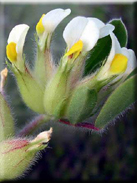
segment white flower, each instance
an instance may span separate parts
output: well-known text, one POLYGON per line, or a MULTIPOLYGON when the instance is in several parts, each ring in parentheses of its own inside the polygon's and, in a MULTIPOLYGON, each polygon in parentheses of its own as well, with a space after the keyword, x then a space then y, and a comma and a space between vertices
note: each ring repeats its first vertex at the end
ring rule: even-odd
POLYGON ((105 64, 101 69, 97 75, 97 79, 99 80, 103 80, 115 75, 116 76, 120 76, 116 78, 115 81, 122 77, 124 77, 128 75, 135 67, 136 59, 134 51, 130 49, 125 48, 124 46, 122 49, 118 41, 116 36, 111 32, 110 34, 112 41, 112 45, 110 53, 105 63, 105 64))
POLYGON ((29 26, 25 24, 19 24, 21 25, 16 25, 11 31, 8 38, 8 44, 6 48, 6 51, 8 59, 12 62, 16 62, 18 58, 19 56, 19 58, 22 57, 23 48, 27 32, 28 32, 29 28, 29 26))
POLYGON ((67 45, 68 50, 69 50, 66 56, 68 56, 73 53, 77 51, 77 52, 84 51, 82 52, 87 52, 93 48, 97 42, 99 38, 101 38, 107 36, 110 32, 114 30, 114 26, 109 24, 107 25, 106 26, 103 22, 96 18, 88 18, 80 16, 79 16, 72 19, 65 28, 64 33, 63 31, 63 36, 67 45))
POLYGON ((36 26, 36 31, 38 35, 40 40, 39 44, 42 50, 45 44, 46 38, 47 40, 48 35, 52 34, 60 22, 71 13, 71 10, 69 9, 63 10, 65 9, 57 9, 53 10, 49 12, 45 15, 46 14, 43 14, 36 26))
POLYGON ((110 34, 110 32, 112 32, 115 28, 112 24, 108 24, 104 25, 106 24, 104 23, 100 20, 96 18, 87 18, 90 20, 94 22, 98 28, 99 30, 99 38, 102 38, 110 34))

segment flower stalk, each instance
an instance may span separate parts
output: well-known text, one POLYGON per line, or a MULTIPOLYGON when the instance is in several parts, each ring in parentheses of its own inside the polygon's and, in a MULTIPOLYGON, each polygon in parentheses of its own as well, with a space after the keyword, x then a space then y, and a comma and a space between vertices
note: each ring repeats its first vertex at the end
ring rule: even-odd
POLYGON ((40 126, 41 128, 42 124, 44 124, 49 121, 53 119, 49 116, 47 115, 40 115, 38 116, 31 121, 30 123, 26 124, 24 128, 17 134, 17 136, 23 138, 21 137, 25 137, 34 134, 32 133, 36 131, 34 130, 37 130, 40 126))

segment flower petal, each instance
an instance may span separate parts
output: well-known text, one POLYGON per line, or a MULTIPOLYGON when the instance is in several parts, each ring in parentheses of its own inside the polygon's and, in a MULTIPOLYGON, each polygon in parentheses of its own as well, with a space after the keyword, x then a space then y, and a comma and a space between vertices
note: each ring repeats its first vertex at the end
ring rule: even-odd
POLYGON ((16 52, 22 54, 24 44, 26 36, 27 33, 29 28, 25 28, 27 29, 23 29, 25 30, 23 31, 17 44, 16 50, 18 51, 16 52))
POLYGON ((90 20, 94 22, 98 28, 99 29, 103 28, 105 25, 102 21, 96 18, 90 17, 87 19, 90 20))
POLYGON ((107 78, 109 74, 109 71, 112 61, 113 60, 116 53, 115 50, 115 35, 111 32, 110 31, 110 35, 112 42, 111 49, 106 61, 104 65, 99 72, 97 76, 98 81, 99 80, 102 80, 107 78))
POLYGON ((115 49, 116 55, 118 53, 122 53, 121 47, 119 42, 117 38, 114 33, 111 33, 111 39, 113 35, 113 39, 115 42, 115 49))
POLYGON ((71 20, 66 27, 63 33, 63 36, 67 44, 69 50, 77 41, 81 40, 83 43, 83 51, 88 51, 94 47, 99 37, 99 30, 94 22, 85 17, 79 17, 81 16, 77 17, 76 17, 71 20))
POLYGON ((79 41, 82 34, 88 22, 87 18, 80 16, 73 18, 67 25, 64 30, 63 35, 63 37, 68 47, 69 50, 75 43, 79 41))
POLYGON ((129 74, 137 67, 137 61, 134 51, 132 49, 128 49, 128 54, 129 58, 128 56, 129 61, 128 59, 128 64, 127 68, 126 73, 129 74))
POLYGON ((47 13, 42 19, 43 26, 44 26, 47 33, 49 33, 53 32, 60 22, 71 13, 71 10, 69 9, 63 10, 65 9, 56 9, 54 10, 53 10, 47 13))
POLYGON ((29 28, 29 26, 25 24, 19 24, 21 25, 16 25, 11 31, 9 35, 8 42, 7 40, 8 44, 11 42, 13 42, 17 44, 16 49, 17 53, 22 53, 23 45, 24 47, 25 38, 29 28))
POLYGON ((121 78, 122 78, 120 82, 120 83, 124 81, 127 77, 137 66, 136 60, 137 62, 136 57, 134 51, 132 49, 128 49, 124 47, 122 49, 122 55, 123 53, 126 57, 127 55, 128 61, 128 63, 126 71, 122 74, 118 76, 118 77, 113 80, 113 82, 114 82, 120 79, 121 78))
POLYGON ((102 38, 110 34, 110 32, 112 32, 115 28, 113 25, 109 24, 106 25, 100 29, 100 38, 102 38))
POLYGON ((95 45, 97 42, 99 38, 99 30, 95 23, 93 21, 89 20, 83 32, 81 38, 80 36, 80 40, 82 40, 83 44, 83 51, 88 51, 92 49, 95 45))
POLYGON ((112 44, 110 52, 105 65, 111 66, 110 65, 116 53, 115 46, 116 48, 116 46, 115 42, 116 44, 115 40, 115 36, 111 31, 110 35, 112 42, 112 44))
POLYGON ((121 48, 121 53, 127 57, 129 60, 130 55, 129 51, 126 47, 122 47, 124 48, 121 48))

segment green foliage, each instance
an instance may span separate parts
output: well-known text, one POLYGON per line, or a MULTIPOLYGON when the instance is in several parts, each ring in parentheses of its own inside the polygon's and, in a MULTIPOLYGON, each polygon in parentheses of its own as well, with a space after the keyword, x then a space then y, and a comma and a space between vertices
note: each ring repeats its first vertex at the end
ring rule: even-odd
POLYGON ((137 75, 134 76, 127 80, 114 90, 114 91, 107 100, 101 110, 95 122, 95 126, 101 128, 102 128, 107 124, 112 121, 119 115, 132 105, 137 99, 137 95, 135 95, 136 88, 135 84, 136 78, 137 80, 137 75))
POLYGON ((127 39, 128 37, 126 28, 122 20, 120 19, 115 19, 109 22, 109 23, 115 26, 115 27, 114 31, 113 31, 116 36, 118 39, 121 47, 125 47, 127 44, 127 39))

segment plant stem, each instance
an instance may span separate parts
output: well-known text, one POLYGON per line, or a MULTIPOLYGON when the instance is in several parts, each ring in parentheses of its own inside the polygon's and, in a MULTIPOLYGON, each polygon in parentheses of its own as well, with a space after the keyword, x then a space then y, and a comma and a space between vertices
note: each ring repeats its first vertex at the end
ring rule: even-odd
POLYGON ((23 137, 27 136, 31 134, 37 129, 39 128, 37 127, 39 127, 46 122, 50 121, 52 119, 51 116, 47 115, 40 115, 35 118, 29 123, 19 132, 17 136, 19 137, 23 137))

